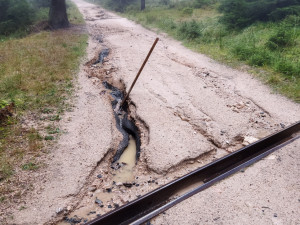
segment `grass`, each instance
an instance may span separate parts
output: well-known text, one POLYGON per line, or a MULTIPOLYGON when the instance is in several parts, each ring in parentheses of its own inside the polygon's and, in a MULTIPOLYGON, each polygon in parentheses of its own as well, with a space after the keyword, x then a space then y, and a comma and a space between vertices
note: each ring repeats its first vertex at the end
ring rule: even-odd
MULTIPOLYGON (((73 79, 79 67, 80 58, 84 55, 88 36, 77 29, 71 29, 66 30, 48 31, 44 31, 32 34, 22 38, 16 38, 16 36, 7 37, 0 40, 0 107, 4 107, 12 102, 15 104, 14 116, 9 118, 0 126, 0 203, 7 199, 6 195, 11 193, 13 189, 9 186, 17 184, 10 180, 20 167, 24 171, 38 170, 39 166, 38 158, 43 152, 44 147, 46 144, 45 140, 53 140, 54 136, 58 134, 59 130, 45 127, 43 130, 24 125, 24 121, 29 119, 36 123, 38 119, 44 121, 50 124, 60 120, 61 115, 67 106, 67 101, 71 96, 73 88, 73 79)), ((68 2, 68 13, 70 23, 77 25, 82 25, 84 21, 80 13, 73 3, 68 2)), ((45 12, 41 12, 39 19, 41 19, 45 16, 45 12)))
POLYGON ((299 103, 300 100, 300 18, 292 16, 280 22, 257 23, 249 27, 239 31, 233 30, 229 30, 218 21, 221 14, 217 11, 218 3, 204 8, 194 9, 186 1, 184 7, 174 7, 159 5, 156 1, 155 5, 148 4, 145 11, 141 11, 135 6, 129 6, 126 11, 122 15, 139 23, 148 28, 153 29, 159 32, 164 32, 176 39, 182 41, 185 46, 196 51, 207 55, 218 61, 229 65, 236 68, 240 68, 247 63, 250 67, 249 72, 251 72, 273 88, 275 92, 278 92, 299 103))

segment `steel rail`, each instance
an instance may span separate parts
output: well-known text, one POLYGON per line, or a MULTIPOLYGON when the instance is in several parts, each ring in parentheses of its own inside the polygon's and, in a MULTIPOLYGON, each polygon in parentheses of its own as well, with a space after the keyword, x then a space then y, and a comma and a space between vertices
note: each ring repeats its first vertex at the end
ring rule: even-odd
POLYGON ((300 137, 300 121, 289 127, 238 150, 215 161, 193 171, 188 174, 165 185, 133 201, 128 203, 121 207, 110 212, 87 223, 87 225, 112 225, 119 224, 123 225, 128 224, 141 224, 145 222, 180 202, 205 189, 211 186, 217 182, 254 163, 275 151, 292 142, 300 137), (181 190, 185 190, 190 186, 190 190, 180 196, 175 195, 181 190), (201 182, 198 187, 193 188, 198 182, 201 182))

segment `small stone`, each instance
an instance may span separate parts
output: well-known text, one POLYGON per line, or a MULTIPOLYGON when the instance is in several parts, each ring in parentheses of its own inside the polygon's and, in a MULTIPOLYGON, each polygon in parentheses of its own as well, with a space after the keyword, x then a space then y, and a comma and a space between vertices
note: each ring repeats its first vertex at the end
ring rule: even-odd
POLYGON ((96 211, 92 211, 87 214, 87 215, 96 214, 96 211))
POLYGON ((100 214, 95 215, 98 217, 99 217, 102 215, 100 214))
POLYGON ((112 190, 111 188, 106 188, 106 190, 109 194, 112 190))
POLYGON ((216 221, 221 218, 219 217, 217 217, 212 220, 216 221))
POLYGON ((257 141, 258 141, 258 139, 254 137, 250 136, 245 136, 243 141, 242 145, 246 146, 257 141))
POLYGON ((108 208, 112 208, 112 206, 110 205, 108 205, 108 208))
POLYGON ((239 111, 235 108, 232 110, 237 113, 239 113, 239 111))
POLYGON ((124 186, 128 188, 131 188, 132 187, 132 183, 123 183, 124 186))
POLYGON ((285 124, 281 123, 280 124, 281 128, 285 128, 285 124))
POLYGON ((277 213, 274 213, 274 217, 277 217, 277 213))
POLYGON ((247 207, 252 207, 253 205, 252 206, 251 202, 246 201, 245 204, 247 207))
POLYGON ((140 184, 135 184, 136 187, 140 186, 138 185, 140 184))
POLYGON ((122 182, 118 182, 117 181, 116 186, 122 186, 124 184, 122 182))
POLYGON ((114 207, 117 208, 119 208, 119 204, 114 203, 114 207))
POLYGON ((98 173, 97 178, 102 178, 102 176, 103 175, 99 174, 98 173))
POLYGON ((96 198, 95 203, 99 205, 100 206, 104 205, 103 204, 103 203, 100 199, 96 198))
POLYGON ((65 210, 63 208, 59 208, 56 210, 56 214, 59 214, 63 212, 65 210))
POLYGON ((88 190, 88 191, 92 192, 96 191, 97 188, 96 185, 93 185, 89 187, 88 190))

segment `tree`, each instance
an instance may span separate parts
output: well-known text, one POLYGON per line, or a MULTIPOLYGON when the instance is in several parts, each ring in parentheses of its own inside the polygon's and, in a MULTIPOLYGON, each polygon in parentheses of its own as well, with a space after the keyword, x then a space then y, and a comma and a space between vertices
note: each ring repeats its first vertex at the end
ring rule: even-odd
POLYGON ((69 25, 69 23, 66 11, 66 5, 65 0, 51 0, 49 15, 49 25, 53 28, 55 29, 68 27, 69 25))
POLYGON ((144 10, 145 8, 145 0, 141 0, 141 10, 144 10))

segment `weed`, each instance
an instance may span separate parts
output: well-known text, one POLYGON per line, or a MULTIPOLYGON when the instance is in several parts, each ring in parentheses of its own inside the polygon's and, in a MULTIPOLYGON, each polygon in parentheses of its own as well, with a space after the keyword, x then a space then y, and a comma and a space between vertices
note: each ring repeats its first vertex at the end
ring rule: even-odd
POLYGON ((56 134, 60 133, 60 129, 58 128, 54 128, 50 126, 50 127, 47 128, 48 132, 48 134, 56 134))
POLYGON ((32 162, 29 162, 23 165, 22 166, 21 168, 24 170, 36 170, 40 167, 38 165, 32 162))
POLYGON ((250 65, 257 66, 261 66, 270 65, 272 62, 272 57, 270 53, 267 50, 263 49, 255 49, 255 50, 248 60, 250 65))
POLYGON ((6 199, 6 197, 5 196, 1 196, 0 199, 0 203, 4 202, 6 199))
POLYGON ((51 122, 52 121, 57 121, 61 120, 60 116, 58 114, 53 116, 52 116, 49 118, 51 122))
POLYGON ((55 112, 54 111, 54 109, 47 108, 43 108, 41 112, 47 114, 55 112))
POLYGON ((52 136, 45 136, 45 138, 43 138, 47 141, 50 140, 54 140, 54 137, 52 136))
POLYGON ((19 209, 19 211, 21 211, 27 208, 25 206, 21 206, 19 209))
POLYGON ((71 24, 75 24, 79 25, 80 24, 84 24, 85 22, 82 15, 79 11, 75 4, 72 2, 68 0, 66 1, 67 5, 67 13, 69 21, 71 24))
POLYGON ((193 9, 194 8, 186 7, 182 9, 182 13, 185 17, 186 15, 191 16, 193 13, 193 9))
POLYGON ((29 149, 27 150, 31 152, 35 152, 37 151, 43 147, 42 142, 41 143, 42 138, 38 132, 38 131, 32 128, 32 129, 29 130, 27 134, 28 139, 28 143, 29 149))

